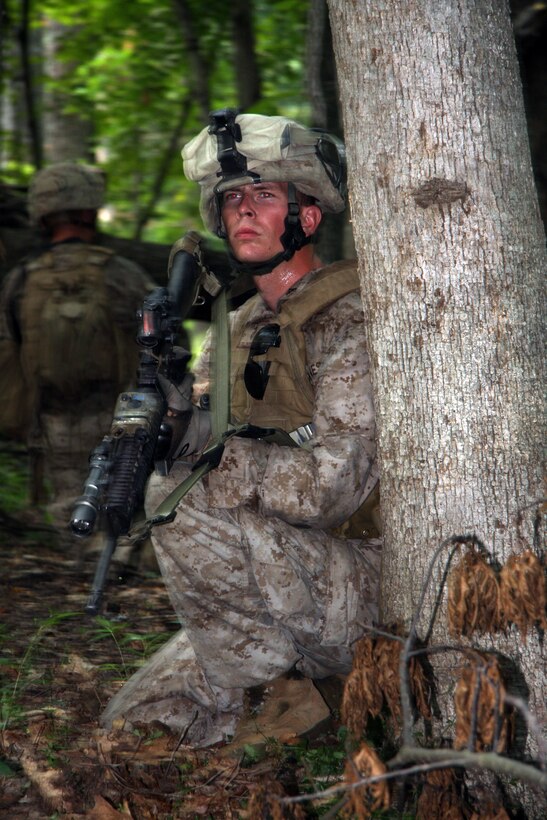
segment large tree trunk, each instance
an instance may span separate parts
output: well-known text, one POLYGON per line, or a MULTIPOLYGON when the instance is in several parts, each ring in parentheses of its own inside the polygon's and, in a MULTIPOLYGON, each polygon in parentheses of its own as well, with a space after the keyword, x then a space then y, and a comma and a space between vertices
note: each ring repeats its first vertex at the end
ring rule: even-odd
MULTIPOLYGON (((382 620, 408 624, 417 606, 427 567, 438 544, 453 535, 470 534, 484 543, 493 558, 503 564, 511 553, 537 547, 537 502, 542 496, 542 444, 544 429, 542 394, 542 278, 546 261, 543 232, 533 180, 516 54, 508 9, 501 0, 420 0, 411 4, 405 0, 349 2, 329 0, 347 143, 351 205, 375 384, 385 543, 382 589, 382 620)), ((545 700, 545 656, 537 631, 530 630, 526 645, 515 628, 505 637, 489 636, 481 642, 511 657, 530 691, 529 703, 536 715, 543 712, 545 700)), ((435 568, 419 625, 424 636, 448 555, 446 550, 435 568)), ((434 639, 446 642, 446 614, 443 606, 437 614, 434 639)))

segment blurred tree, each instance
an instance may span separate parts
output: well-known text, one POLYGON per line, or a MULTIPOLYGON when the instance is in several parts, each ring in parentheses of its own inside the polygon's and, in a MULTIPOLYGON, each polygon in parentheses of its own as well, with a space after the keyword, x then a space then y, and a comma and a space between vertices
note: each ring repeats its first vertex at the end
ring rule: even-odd
POLYGON ((532 0, 511 0, 511 7, 525 103, 531 152, 535 178, 544 227, 547 231, 547 2, 536 2, 532 0))
MULTIPOLYGON (((311 104, 310 125, 323 129, 343 139, 343 129, 341 117, 338 81, 330 25, 326 0, 317 0, 309 4, 306 49, 306 85, 311 104)), ((318 253, 323 262, 331 262, 341 258, 347 258, 355 255, 352 232, 349 222, 349 212, 347 208, 346 211, 335 215, 330 215, 324 221, 319 232, 318 253)))
POLYGON ((309 111, 304 90, 303 69, 307 7, 295 0, 240 2, 229 4, 214 0, 205 5, 198 0, 137 0, 129 5, 121 0, 48 0, 31 6, 28 0, 21 7, 12 0, 2 0, 6 13, 2 19, 8 42, 19 43, 24 32, 27 45, 17 50, 18 62, 4 61, 10 78, 22 75, 21 66, 26 64, 28 115, 16 119, 32 128, 34 151, 28 151, 28 139, 12 132, 16 118, 12 116, 17 100, 5 83, 2 87, 2 126, 12 151, 2 157, 4 181, 24 183, 42 160, 37 153, 46 144, 48 158, 77 153, 77 137, 68 148, 61 145, 75 125, 84 124, 80 148, 81 159, 89 159, 88 146, 108 174, 109 197, 114 206, 104 214, 109 218, 108 229, 122 235, 170 242, 180 234, 180 227, 201 229, 197 207, 198 191, 184 180, 179 153, 182 145, 206 124, 209 109, 229 106, 271 113, 287 113, 307 121, 309 111), (59 146, 45 114, 55 104, 59 146), (67 37, 53 36, 52 32, 67 32, 67 37))
POLYGON ((43 135, 43 145, 44 159, 46 164, 83 159, 93 162, 92 143, 93 126, 92 119, 81 110, 74 110, 70 91, 65 90, 70 86, 70 77, 79 68, 79 61, 75 59, 67 60, 63 57, 68 42, 80 34, 80 26, 66 25, 56 20, 44 17, 41 32, 42 55, 45 81, 41 90, 42 103, 42 121, 40 131, 43 135))
POLYGON ((261 74, 256 52, 256 41, 253 17, 253 5, 247 0, 233 0, 230 4, 230 11, 234 51, 234 70, 237 89, 237 105, 243 111, 248 110, 261 99, 261 74))

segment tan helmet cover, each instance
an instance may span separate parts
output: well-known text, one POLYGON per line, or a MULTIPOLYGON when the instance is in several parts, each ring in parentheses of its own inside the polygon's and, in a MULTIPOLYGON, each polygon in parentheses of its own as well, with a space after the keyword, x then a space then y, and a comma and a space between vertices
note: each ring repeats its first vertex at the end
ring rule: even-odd
POLYGON ((29 186, 28 203, 29 216, 36 222, 42 217, 55 212, 85 209, 98 209, 104 205, 105 197, 105 187, 103 171, 92 166, 67 162, 52 165, 38 172, 33 178, 29 186))
POLYGON ((216 195, 229 188, 257 182, 292 182, 299 191, 315 198, 322 211, 336 213, 345 209, 345 199, 341 192, 332 182, 316 152, 316 147, 322 135, 284 117, 253 114, 240 114, 235 118, 241 129, 242 140, 236 144, 237 150, 247 158, 247 169, 260 177, 246 175, 223 177, 219 175, 221 168, 217 156, 217 139, 206 127, 182 149, 183 167, 186 177, 190 180, 199 182, 201 187, 200 212, 206 228, 214 232, 218 229, 218 217, 216 195))

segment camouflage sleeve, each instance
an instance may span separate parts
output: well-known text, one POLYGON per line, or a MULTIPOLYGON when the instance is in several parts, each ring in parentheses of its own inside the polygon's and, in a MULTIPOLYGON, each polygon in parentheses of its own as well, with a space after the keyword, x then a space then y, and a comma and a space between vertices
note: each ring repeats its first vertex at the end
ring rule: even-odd
POLYGON ((105 279, 108 288, 112 295, 111 307, 115 320, 121 328, 133 332, 136 328, 136 311, 141 307, 145 296, 159 285, 138 265, 122 256, 113 255, 105 265, 105 279))
POLYGON ((310 321, 306 332, 308 359, 315 396, 314 422, 316 434, 311 451, 234 438, 229 442, 221 466, 208 476, 210 506, 228 508, 246 504, 256 505, 264 515, 278 517, 292 524, 321 528, 335 527, 348 519, 370 493, 377 482, 374 409, 362 311, 358 294, 350 294, 310 321))

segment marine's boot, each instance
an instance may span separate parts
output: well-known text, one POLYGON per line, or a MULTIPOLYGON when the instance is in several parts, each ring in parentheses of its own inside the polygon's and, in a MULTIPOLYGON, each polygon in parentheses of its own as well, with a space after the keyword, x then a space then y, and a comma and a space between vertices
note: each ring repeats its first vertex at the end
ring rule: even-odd
POLYGON ((309 737, 328 725, 331 715, 329 707, 310 678, 288 678, 283 676, 262 687, 262 702, 255 708, 251 705, 238 724, 235 735, 229 743, 219 751, 223 757, 240 757, 248 746, 257 751, 262 751, 272 739, 283 744, 292 744, 299 738, 309 737))

